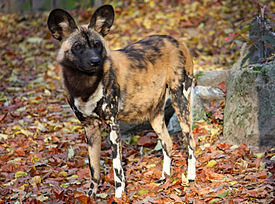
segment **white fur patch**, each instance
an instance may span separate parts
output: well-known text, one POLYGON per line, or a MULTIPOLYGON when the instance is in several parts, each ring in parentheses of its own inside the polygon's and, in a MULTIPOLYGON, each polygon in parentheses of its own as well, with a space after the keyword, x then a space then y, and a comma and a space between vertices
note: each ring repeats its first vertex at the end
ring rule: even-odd
POLYGON ((187 174, 188 180, 195 180, 196 176, 196 159, 194 153, 194 152, 188 145, 188 150, 189 154, 188 159, 188 169, 187 174), (191 156, 191 160, 190 158, 191 156))
POLYGON ((103 111, 105 111, 108 104, 107 103, 103 103, 102 108, 103 111))
POLYGON ((64 29, 67 29, 69 26, 67 22, 60 22, 59 25, 60 26, 64 29))
POLYGON ((80 98, 82 97, 76 98, 74 99, 74 103, 77 109, 85 116, 90 116, 94 113, 93 112, 97 105, 97 102, 101 100, 103 96, 103 86, 102 82, 100 82, 97 89, 96 90, 89 98, 87 102, 82 102, 84 101, 80 98))
POLYGON ((163 167, 161 180, 164 179, 165 179, 165 174, 170 175, 171 163, 172 160, 171 157, 169 157, 164 149, 163 148, 163 153, 164 157, 163 162, 163 167))
MULTIPOLYGON (((125 188, 125 178, 121 162, 120 148, 118 144, 117 147, 117 151, 116 149, 117 154, 116 158, 113 158, 113 163, 114 177, 114 181, 122 184, 120 185, 122 186, 116 187, 115 192, 115 197, 120 198, 121 198, 123 192, 125 188), (121 178, 119 178, 116 174, 115 169, 117 169, 120 174, 121 172, 121 178)), ((118 136, 116 132, 117 131, 111 130, 110 135, 110 139, 114 145, 115 143, 116 145, 116 141, 118 137, 118 136)), ((111 124, 111 128, 112 130, 112 126, 111 124)))
POLYGON ((187 90, 185 90, 185 83, 183 83, 183 94, 187 100, 188 98, 189 100, 189 96, 191 92, 192 86, 190 88, 189 86, 187 90))

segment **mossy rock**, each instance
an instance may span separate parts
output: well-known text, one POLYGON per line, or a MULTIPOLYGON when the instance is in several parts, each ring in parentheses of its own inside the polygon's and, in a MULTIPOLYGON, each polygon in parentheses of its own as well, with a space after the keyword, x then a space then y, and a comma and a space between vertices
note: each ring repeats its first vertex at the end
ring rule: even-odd
POLYGON ((224 136, 220 139, 224 142, 235 144, 246 144, 253 147, 275 146, 275 61, 271 61, 271 62, 264 64, 252 66, 235 70, 232 70, 227 79, 227 95, 224 116, 224 136))

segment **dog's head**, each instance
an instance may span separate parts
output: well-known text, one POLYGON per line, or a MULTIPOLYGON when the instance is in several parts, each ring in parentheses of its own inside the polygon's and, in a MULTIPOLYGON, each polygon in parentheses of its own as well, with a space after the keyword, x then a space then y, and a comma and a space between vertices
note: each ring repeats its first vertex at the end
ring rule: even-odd
POLYGON ((75 69, 79 70, 88 74, 96 73, 101 69, 105 59, 108 55, 108 49, 105 44, 104 38, 103 37, 108 34, 113 23, 114 19, 114 8, 110 5, 105 5, 98 8, 94 13, 88 25, 81 26, 77 26, 74 20, 70 14, 66 11, 61 9, 54 9, 50 14, 48 18, 48 27, 51 32, 53 37, 62 42, 61 48, 60 48, 57 59, 60 64, 68 68, 75 69))

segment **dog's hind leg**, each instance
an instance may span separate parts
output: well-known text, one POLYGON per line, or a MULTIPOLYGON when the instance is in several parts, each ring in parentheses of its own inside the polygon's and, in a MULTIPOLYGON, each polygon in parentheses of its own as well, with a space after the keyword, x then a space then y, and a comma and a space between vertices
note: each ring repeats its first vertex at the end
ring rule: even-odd
POLYGON ((172 160, 171 155, 173 143, 171 138, 166 127, 165 121, 164 118, 164 112, 163 110, 155 116, 150 122, 152 126, 152 127, 160 139, 161 140, 163 155, 164 155, 163 166, 161 181, 165 179, 165 174, 170 175, 171 163, 172 160))
POLYGON ((190 181, 194 181, 196 176, 196 159, 194 153, 196 145, 193 136, 192 132, 191 101, 191 93, 193 81, 193 78, 184 73, 184 82, 179 85, 180 86, 171 87, 172 101, 172 105, 175 110, 176 113, 180 124, 180 126, 184 135, 187 139, 188 150, 189 154, 188 159, 188 171, 187 173, 189 182, 190 181))

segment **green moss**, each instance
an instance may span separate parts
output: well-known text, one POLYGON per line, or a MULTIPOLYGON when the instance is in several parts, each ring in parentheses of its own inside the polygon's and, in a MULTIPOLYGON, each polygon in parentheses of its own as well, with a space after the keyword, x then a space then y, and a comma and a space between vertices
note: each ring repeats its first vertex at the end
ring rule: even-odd
POLYGON ((256 66, 252 68, 254 69, 252 70, 257 71, 259 71, 264 67, 260 66, 256 66))
POLYGON ((262 75, 263 78, 266 84, 267 83, 270 81, 270 77, 268 75, 268 71, 267 70, 263 70, 261 71, 262 75))
POLYGON ((244 126, 245 124, 244 119, 241 119, 238 123, 237 125, 240 127, 244 126))
POLYGON ((251 133, 246 136, 249 138, 253 138, 253 133, 252 135, 251 133))
POLYGON ((195 79, 196 81, 200 78, 199 77, 206 75, 201 71, 198 71, 195 75, 195 79))

